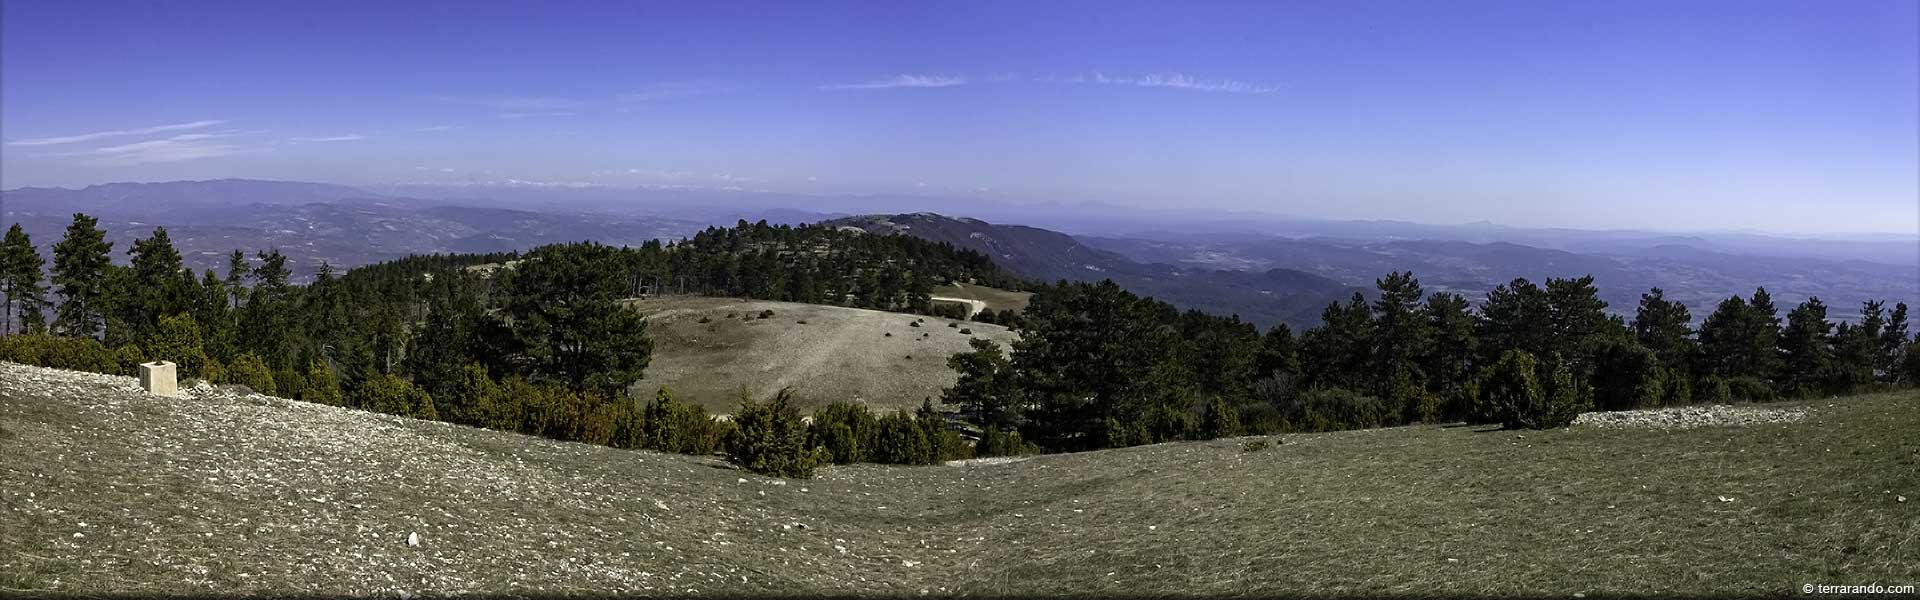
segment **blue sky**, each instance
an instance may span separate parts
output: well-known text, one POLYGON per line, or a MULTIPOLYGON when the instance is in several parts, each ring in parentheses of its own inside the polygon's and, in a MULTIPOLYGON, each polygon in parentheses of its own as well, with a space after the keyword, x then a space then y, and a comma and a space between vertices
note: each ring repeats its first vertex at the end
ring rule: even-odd
POLYGON ((1748 228, 1788 232, 1915 231, 1920 225, 1920 6, 1914 0, 1809 2, 852 2, 100 2, 8 0, 0 11, 0 187, 236 177, 363 183, 508 181, 753 189, 824 194, 927 194, 967 202, 1102 202, 1126 206, 1246 210, 1319 217, 1663 229, 1748 228))

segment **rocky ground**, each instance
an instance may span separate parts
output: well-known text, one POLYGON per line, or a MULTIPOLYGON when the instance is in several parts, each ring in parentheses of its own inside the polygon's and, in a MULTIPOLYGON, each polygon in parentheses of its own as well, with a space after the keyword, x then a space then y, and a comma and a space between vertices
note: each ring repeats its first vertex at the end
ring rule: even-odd
POLYGON ((1328 593, 1351 595, 1783 595, 1805 584, 1920 582, 1913 546, 1920 523, 1920 449, 1920 394, 1887 394, 1822 403, 1816 418, 1681 430, 1585 427, 1520 434, 1478 428, 1432 426, 1287 436, 1285 444, 1251 452, 1244 438, 928 467, 827 467, 813 480, 776 480, 739 472, 717 459, 617 450, 287 401, 228 388, 193 387, 177 399, 146 396, 128 379, 0 364, 0 595, 48 591, 87 594, 310 594, 385 597, 480 592, 492 594, 1245 595, 1328 593))
POLYGON ((1809 409, 1802 407, 1777 408, 1771 407, 1716 405, 1705 405, 1639 410, 1585 413, 1576 418, 1575 424, 1605 428, 1689 429, 1698 427, 1751 425, 1755 424, 1799 422, 1807 417, 1809 409))

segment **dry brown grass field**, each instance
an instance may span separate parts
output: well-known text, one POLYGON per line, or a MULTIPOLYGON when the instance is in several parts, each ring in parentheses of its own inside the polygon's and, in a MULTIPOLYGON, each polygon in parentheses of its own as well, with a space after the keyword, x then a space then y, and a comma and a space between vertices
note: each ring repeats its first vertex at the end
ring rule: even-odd
POLYGON ((1018 313, 1024 310, 1032 296, 1031 292, 1013 291, 990 287, 957 282, 955 284, 935 287, 932 291, 932 296, 960 298, 983 301, 987 311, 1011 310, 1018 313))
POLYGON ((1801 584, 1902 584, 1920 581, 1920 394, 1903 392, 1802 403, 1808 417, 1793 423, 1668 430, 1579 427, 1521 434, 1458 425, 1266 437, 1281 444, 1249 453, 1246 438, 1029 458, 1000 464, 826 467, 815 479, 782 481, 734 471, 717 459, 620 450, 379 415, 201 387, 180 398, 145 397, 132 379, 0 365, 0 592, 417 594, 424 593, 920 594, 1263 595, 1299 593, 1427 595, 1798 594, 1801 584))
POLYGON ((732 412, 744 390, 756 398, 768 398, 783 387, 792 387, 804 409, 838 400, 858 402, 879 409, 914 408, 953 384, 958 375, 945 365, 949 355, 969 350, 969 339, 979 337, 1009 344, 1016 335, 1001 326, 938 317, 798 303, 688 296, 670 296, 629 301, 631 307, 648 315, 648 328, 655 345, 651 365, 631 390, 648 398, 664 385, 679 399, 701 404, 712 412, 732 412), (762 320, 759 315, 769 309, 774 314, 762 320))

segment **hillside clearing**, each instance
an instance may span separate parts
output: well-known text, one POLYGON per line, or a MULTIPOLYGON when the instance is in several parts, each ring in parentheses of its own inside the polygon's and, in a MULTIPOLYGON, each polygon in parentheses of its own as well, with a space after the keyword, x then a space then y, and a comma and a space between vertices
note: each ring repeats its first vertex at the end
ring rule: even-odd
POLYGON ((1033 294, 1029 292, 1013 291, 961 282, 957 282, 951 285, 937 286, 931 291, 934 296, 958 298, 983 302, 986 309, 991 311, 1010 310, 1016 313, 1023 311, 1029 302, 1033 294))
POLYGON ((655 344, 653 358, 642 379, 630 389, 647 398, 664 385, 680 399, 699 404, 714 412, 732 412, 743 390, 762 400, 791 385, 803 409, 836 401, 853 401, 879 409, 912 409, 930 397, 937 402, 942 390, 952 385, 959 375, 945 365, 949 355, 970 350, 969 340, 977 336, 1009 345, 1016 335, 1002 326, 936 317, 800 303, 689 296, 669 296, 628 301, 630 306, 648 315, 649 332, 655 344), (757 318, 764 311, 773 311, 767 319, 757 318))
POLYGON ((129 378, 0 365, 0 591, 377 594, 437 592, 792 594, 1282 594, 1789 594, 1805 583, 1920 582, 1915 553, 1920 520, 1920 394, 1905 392, 1809 403, 1803 421, 1685 430, 1579 428, 1521 433, 1434 426, 1290 436, 1266 451, 1243 452, 1244 439, 1158 445, 968 467, 829 466, 814 480, 778 481, 734 471, 716 460, 596 447, 340 409, 200 387, 181 398, 145 397, 129 378))

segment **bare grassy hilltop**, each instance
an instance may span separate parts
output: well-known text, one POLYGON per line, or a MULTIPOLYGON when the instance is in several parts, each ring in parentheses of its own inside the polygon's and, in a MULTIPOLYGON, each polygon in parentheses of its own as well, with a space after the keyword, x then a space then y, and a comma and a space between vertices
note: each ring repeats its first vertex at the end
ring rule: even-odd
POLYGON ((771 396, 782 387, 792 386, 804 408, 841 400, 858 402, 880 409, 914 408, 953 384, 958 375, 945 364, 951 354, 968 351, 970 338, 980 337, 1009 345, 1016 335, 1002 326, 936 317, 812 304, 688 296, 669 296, 628 301, 633 308, 648 315, 649 332, 655 344, 652 362, 633 390, 648 396, 664 385, 679 399, 704 405, 711 412, 731 413, 743 389, 757 399, 771 396))
POLYGON ((1293 593, 1444 595, 1642 594, 1797 595, 1801 585, 1920 582, 1920 394, 1904 392, 1807 403, 1797 420, 1686 428, 1585 426, 1523 434, 1441 425, 1285 437, 1277 447, 1247 452, 1245 438, 936 467, 828 466, 813 480, 778 481, 731 470, 718 460, 566 443, 200 387, 179 398, 145 397, 133 379, 0 365, 0 593, 291 593, 393 595, 401 593, 919 594, 1266 595, 1293 593))

